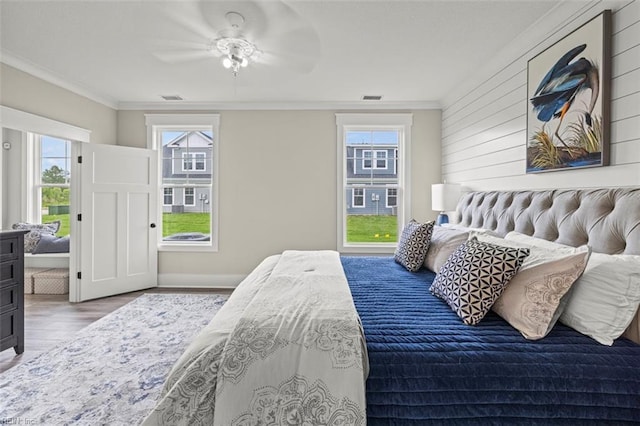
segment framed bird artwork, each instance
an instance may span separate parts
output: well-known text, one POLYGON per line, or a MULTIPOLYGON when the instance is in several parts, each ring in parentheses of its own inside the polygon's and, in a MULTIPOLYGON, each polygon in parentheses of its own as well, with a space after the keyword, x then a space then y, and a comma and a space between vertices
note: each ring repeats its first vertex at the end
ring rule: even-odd
POLYGON ((609 159, 611 34, 611 10, 605 10, 528 61, 527 70, 527 134, 526 173, 533 173, 608 165, 609 159))

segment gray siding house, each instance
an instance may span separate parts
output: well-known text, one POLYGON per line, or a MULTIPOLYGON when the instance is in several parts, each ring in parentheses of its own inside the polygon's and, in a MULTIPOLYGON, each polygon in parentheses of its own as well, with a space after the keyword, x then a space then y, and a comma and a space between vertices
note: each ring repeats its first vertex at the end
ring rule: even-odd
POLYGON ((346 169, 347 179, 346 198, 347 214, 362 215, 397 215, 398 192, 397 187, 397 145, 347 144, 347 160, 346 169))
POLYGON ((163 212, 167 213, 200 212, 211 212, 209 187, 199 187, 199 185, 209 185, 212 177, 212 164, 213 142, 211 137, 205 133, 198 131, 186 132, 164 145, 162 150, 163 160, 162 170, 163 192, 163 212))

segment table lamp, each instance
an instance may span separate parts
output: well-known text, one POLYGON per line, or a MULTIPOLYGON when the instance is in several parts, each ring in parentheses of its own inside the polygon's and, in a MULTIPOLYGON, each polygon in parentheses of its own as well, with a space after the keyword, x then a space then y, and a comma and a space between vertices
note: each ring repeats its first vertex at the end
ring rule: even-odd
POLYGON ((432 210, 437 211, 441 211, 436 221, 436 225, 439 225, 450 222, 446 212, 455 210, 461 193, 461 188, 459 184, 444 183, 442 184, 433 184, 431 193, 432 199, 432 210))

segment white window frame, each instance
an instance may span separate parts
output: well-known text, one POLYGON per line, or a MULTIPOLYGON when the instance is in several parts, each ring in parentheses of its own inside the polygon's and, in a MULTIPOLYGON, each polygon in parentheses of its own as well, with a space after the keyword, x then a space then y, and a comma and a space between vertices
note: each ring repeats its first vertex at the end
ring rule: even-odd
MULTIPOLYGON (((163 241, 162 232, 158 232, 158 251, 219 251, 219 215, 220 209, 218 201, 219 187, 219 138, 220 114, 144 114, 147 128, 147 148, 162 151, 161 132, 168 131, 211 130, 213 137, 211 167, 211 184, 209 188, 211 211, 211 237, 210 241, 163 241)), ((162 155, 158 155, 159 166, 158 175, 159 188, 162 188, 162 155)), ((162 223, 162 207, 158 211, 157 223, 162 223)), ((195 200, 195 188, 194 190, 194 204, 195 200)))
POLYGON ((162 199, 163 197, 163 206, 172 206, 174 201, 174 188, 170 187, 164 187, 163 190, 162 199), (164 192, 168 190, 170 191, 171 203, 166 203, 165 201, 165 197, 168 195, 164 192))
POLYGON ((366 189, 361 187, 353 187, 351 192, 352 198, 352 202, 351 207, 354 208, 365 208, 366 206, 366 189), (357 206, 356 201, 356 196, 355 194, 356 190, 362 190, 362 195, 357 197, 362 197, 362 204, 357 206))
POLYGON ((386 198, 386 208, 390 208, 397 207, 398 196, 397 193, 397 189, 396 187, 392 187, 390 188, 386 188, 386 194, 385 192, 386 198), (392 190, 395 190, 396 192, 393 196, 396 200, 396 204, 392 205, 389 202, 390 194, 388 193, 392 190))
POLYGON ((206 153, 198 152, 182 152, 182 172, 197 171, 206 171, 206 153), (202 163, 202 169, 198 168, 198 163, 202 163), (185 168, 186 163, 190 165, 190 168, 185 168))
POLYGON ((399 156, 397 176, 398 181, 397 190, 397 197, 398 237, 404 225, 410 220, 411 202, 409 194, 411 194, 410 181, 411 171, 410 167, 411 141, 411 131, 413 120, 412 113, 336 113, 337 137, 337 195, 337 251, 344 253, 381 253, 388 254, 394 252, 397 243, 347 243, 346 239, 347 217, 346 200, 347 154, 345 136, 348 131, 357 130, 397 130, 401 134, 398 147, 399 156))
POLYGON ((368 170, 375 169, 386 170, 388 167, 388 154, 387 150, 373 150, 369 149, 362 151, 362 170, 368 170), (378 161, 384 161, 384 166, 378 166, 378 161), (371 161, 371 166, 366 166, 365 161, 371 161), (384 158, 378 157, 378 154, 384 154, 384 158), (370 157, 365 156, 369 152, 370 157))
POLYGON ((23 163, 27 165, 27 178, 25 182, 26 189, 25 193, 29 195, 25 197, 26 204, 24 206, 26 220, 33 223, 42 223, 42 188, 49 187, 58 187, 68 189, 71 197, 71 183, 61 184, 42 184, 42 149, 41 137, 50 137, 66 141, 69 145, 69 168, 71 169, 73 165, 73 141, 65 138, 32 132, 25 132, 26 140, 25 153, 28 160, 23 163))
POLYGON ((194 187, 184 187, 183 190, 183 205, 186 206, 195 206, 196 202, 196 188, 194 187), (192 197, 192 203, 188 203, 187 200, 188 194, 187 196, 187 191, 191 191, 193 193, 189 196, 192 197))
POLYGON ((374 151, 369 149, 367 150, 362 150, 362 169, 365 170, 370 170, 374 168, 374 151), (366 161, 370 161, 371 163, 368 167, 366 164, 366 161), (368 158, 367 154, 369 154, 368 158))
POLYGON ((375 150, 374 153, 374 162, 375 160, 374 168, 383 170, 382 169, 386 170, 387 169, 388 159, 388 155, 387 150, 375 150), (382 166, 382 167, 378 165, 378 161, 382 161, 384 162, 384 166, 382 166), (384 154, 384 158, 380 158, 377 154, 384 154))

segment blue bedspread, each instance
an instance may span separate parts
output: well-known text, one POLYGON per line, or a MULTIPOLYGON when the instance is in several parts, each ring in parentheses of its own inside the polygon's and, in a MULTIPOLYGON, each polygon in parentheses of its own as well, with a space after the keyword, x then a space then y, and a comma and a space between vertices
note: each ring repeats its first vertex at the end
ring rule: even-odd
POLYGON ((343 266, 364 328, 370 360, 370 373, 367 382, 367 414, 370 425, 482 424, 619 424, 640 422, 640 346, 621 338, 611 347, 604 346, 558 323, 548 337, 537 341, 527 341, 511 326, 491 311, 478 326, 466 326, 446 304, 429 293, 429 286, 435 275, 425 269, 411 274, 388 257, 342 257, 343 266))

